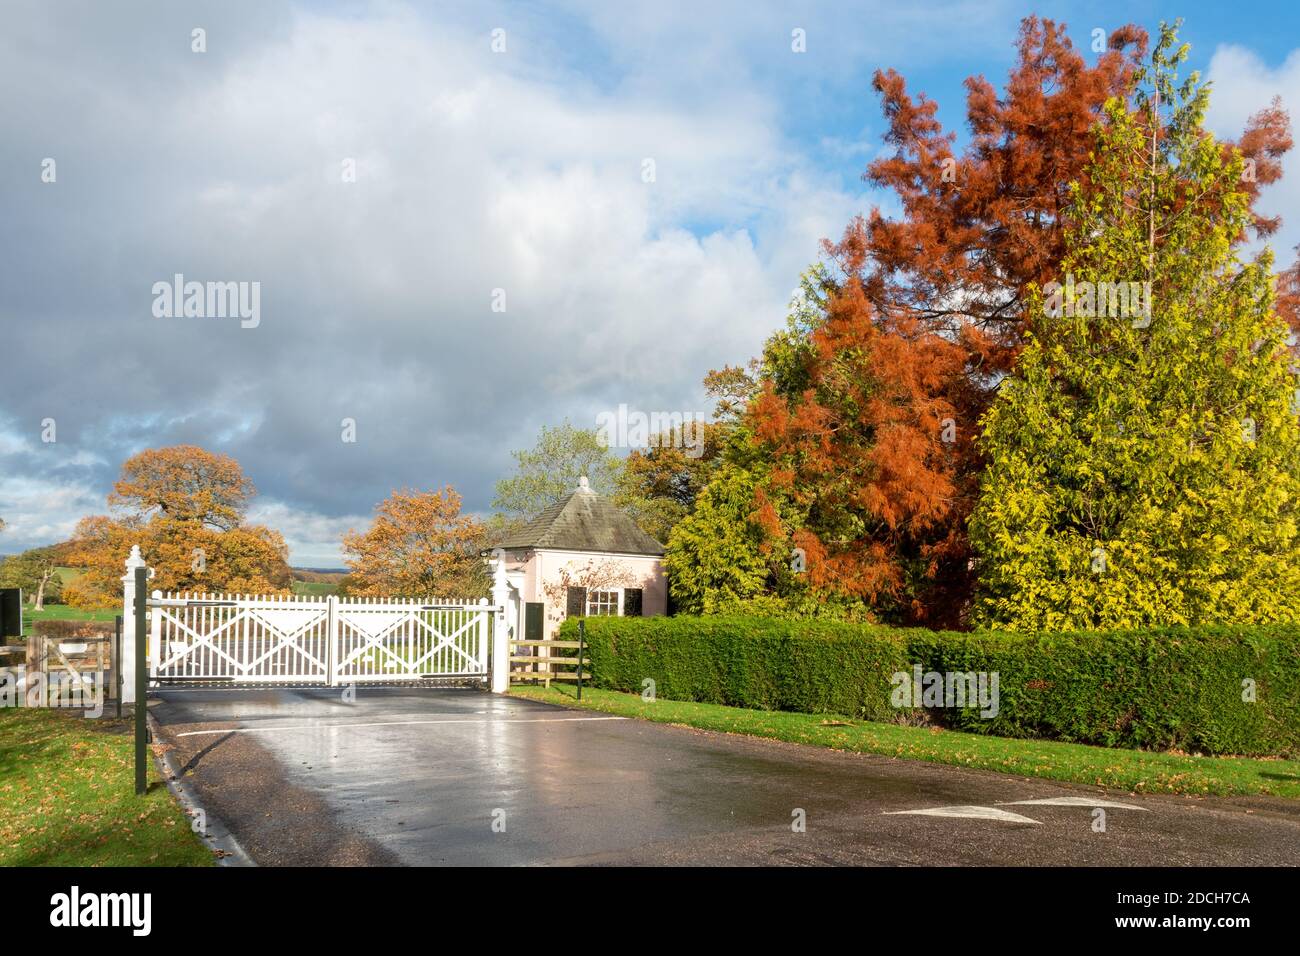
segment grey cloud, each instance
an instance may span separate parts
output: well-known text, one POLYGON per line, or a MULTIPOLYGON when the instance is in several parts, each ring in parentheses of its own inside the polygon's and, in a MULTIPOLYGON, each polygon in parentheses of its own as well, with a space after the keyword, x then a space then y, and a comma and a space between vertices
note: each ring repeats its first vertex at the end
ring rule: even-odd
MULTIPOLYGON (((458 8, 440 25, 400 6, 361 8, 365 16, 320 14, 283 4, 87 4, 11 8, 0 36, 0 87, 16 94, 0 100, 0 209, 0 316, 8 358, 0 393, 0 427, 30 435, 46 414, 60 419, 60 442, 97 460, 78 469, 78 487, 105 492, 123 458, 142 447, 189 441, 235 455, 266 498, 266 512, 302 522, 365 514, 394 487, 456 485, 470 510, 484 510, 514 448, 529 444, 540 425, 567 417, 583 425, 622 402, 644 409, 705 409, 698 381, 710 367, 746 359, 778 323, 798 272, 858 206, 782 141, 770 107, 743 90, 685 103, 558 82, 566 74, 488 53, 485 26, 458 8), (193 280, 260 281, 260 327, 242 330, 237 319, 154 318, 150 288, 178 272, 193 280), (207 54, 189 53, 189 29, 208 29, 207 54), (639 162, 649 154, 658 161, 658 182, 642 183, 639 162), (43 156, 57 158, 58 183, 38 181, 43 156), (358 183, 338 181, 345 157, 357 159, 358 183), (339 441, 343 417, 357 420, 357 444, 339 441), (490 295, 504 287, 509 311, 492 313, 490 295), (682 223, 726 222, 714 231, 688 232, 682 223)), ((13 466, 54 482, 39 464, 24 458, 13 466)))

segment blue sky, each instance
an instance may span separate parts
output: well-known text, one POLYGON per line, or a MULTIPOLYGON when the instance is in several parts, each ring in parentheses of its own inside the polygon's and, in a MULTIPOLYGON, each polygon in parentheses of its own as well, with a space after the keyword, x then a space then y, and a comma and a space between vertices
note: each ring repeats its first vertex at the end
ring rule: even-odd
MULTIPOLYGON (((799 273, 855 214, 893 204, 860 181, 884 128, 869 80, 876 69, 893 66, 940 104, 940 119, 964 138, 964 77, 980 72, 999 87, 1012 64, 1020 17, 1032 12, 1066 22, 1077 45, 1088 48, 1092 31, 1183 16, 1193 63, 1215 82, 1210 126, 1228 136, 1275 94, 1300 105, 1300 17, 1291 5, 956 2, 923 4, 596 3, 207 2, 18 1, 0 11, 0 209, 0 306, 8 371, 0 383, 0 553, 64 539, 82 515, 98 512, 123 459, 141 448, 189 441, 236 456, 260 490, 253 516, 285 531, 296 564, 337 566, 339 534, 367 522, 373 506, 394 488, 456 486, 470 511, 484 513, 514 449, 530 445, 541 426, 567 419, 586 428, 621 404, 644 411, 707 411, 700 380, 709 369, 746 360, 781 323, 799 273), (151 286, 180 272, 190 279, 261 282, 262 322, 248 330, 231 321, 153 317, 151 286), (57 159, 57 182, 40 180, 43 159, 57 159), (342 419, 356 420, 356 443, 340 441, 342 419), (791 51, 793 29, 806 31, 807 52, 791 51), (57 442, 41 441, 44 420, 57 421, 57 442), (205 30, 206 51, 192 51, 193 29, 205 30), (489 306, 499 288, 509 305, 503 314, 489 306), (357 180, 343 183, 339 167, 350 160, 357 180), (499 28, 507 48, 493 53, 490 37, 499 28)), ((1300 239, 1300 164, 1292 154, 1285 182, 1266 193, 1262 206, 1287 220, 1275 244, 1285 258, 1300 239)))

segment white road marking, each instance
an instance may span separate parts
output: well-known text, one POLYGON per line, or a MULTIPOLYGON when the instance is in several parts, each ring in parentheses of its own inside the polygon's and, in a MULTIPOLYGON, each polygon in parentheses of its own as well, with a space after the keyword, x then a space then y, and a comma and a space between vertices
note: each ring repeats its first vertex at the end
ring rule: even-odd
POLYGON ((1024 816, 992 807, 963 805, 965 806, 949 806, 924 809, 887 812, 883 815, 920 815, 961 818, 995 820, 1007 822, 1039 824, 1040 822, 1024 816))
POLYGON ((1073 807, 1106 808, 1120 808, 1150 812, 1148 808, 1122 803, 1083 797, 1055 797, 998 803, 1002 806, 1023 805, 1067 806, 1073 807))
POLYGON ((301 730, 344 729, 389 726, 401 726, 435 724, 475 724, 490 723, 494 724, 511 723, 570 722, 625 720, 630 718, 615 716, 602 717, 503 719, 478 720, 464 719, 395 721, 341 724, 264 727, 234 728, 219 730, 205 730, 179 733, 172 736, 182 737, 236 733, 260 733, 301 730))

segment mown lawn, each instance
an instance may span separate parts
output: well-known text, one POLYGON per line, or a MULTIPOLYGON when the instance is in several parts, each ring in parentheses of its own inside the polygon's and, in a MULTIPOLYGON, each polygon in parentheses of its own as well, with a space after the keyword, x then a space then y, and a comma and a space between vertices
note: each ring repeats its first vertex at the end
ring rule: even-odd
POLYGON ((330 582, 314 582, 295 580, 292 583, 292 590, 295 595, 304 596, 323 596, 337 594, 338 585, 330 582))
POLYGON ((1228 757, 1197 757, 1180 754, 1114 749, 1058 742, 1001 738, 943 730, 876 723, 832 715, 749 710, 718 705, 664 700, 645 702, 638 695, 583 688, 581 703, 575 699, 574 687, 512 687, 511 694, 550 703, 714 731, 750 735, 853 752, 870 753, 1099 786, 1136 793, 1240 795, 1261 794, 1300 799, 1300 761, 1228 757))
POLYGON ((87 610, 60 604, 48 604, 40 611, 35 611, 31 605, 24 605, 23 611, 24 627, 24 637, 30 633, 32 626, 36 621, 48 620, 102 621, 111 623, 122 611, 116 608, 87 610))
POLYGON ((0 866, 211 866, 214 855, 191 829, 190 819, 175 802, 150 761, 150 790, 143 798, 134 795, 133 744, 130 721, 88 720, 77 711, 30 708, 0 709, 0 866))
MULTIPOLYGON (((86 610, 72 607, 67 605, 47 602, 41 611, 36 611, 28 601, 33 595, 25 591, 23 611, 23 636, 30 634, 33 622, 44 620, 102 621, 111 623, 117 615, 121 613, 121 608, 86 610)), ((84 572, 79 569, 61 566, 55 569, 57 578, 65 585, 82 576, 84 572)))

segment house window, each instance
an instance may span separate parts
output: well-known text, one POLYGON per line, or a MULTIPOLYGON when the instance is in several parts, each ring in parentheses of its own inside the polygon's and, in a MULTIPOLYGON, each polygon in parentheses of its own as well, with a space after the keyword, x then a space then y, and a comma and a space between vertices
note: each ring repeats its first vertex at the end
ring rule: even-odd
POLYGON ((615 590, 605 591, 590 590, 587 597, 587 616, 617 616, 619 612, 619 592, 615 590))
POLYGON ((586 604, 587 589, 582 587, 571 587, 567 587, 566 608, 566 617, 583 617, 586 604))

